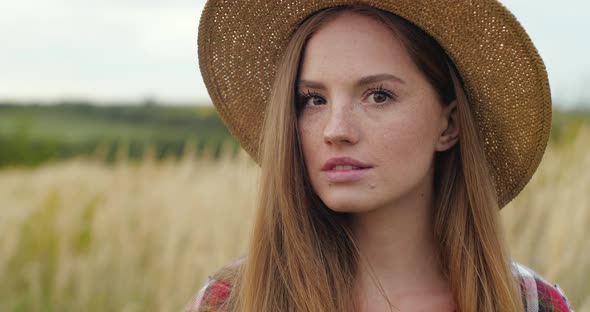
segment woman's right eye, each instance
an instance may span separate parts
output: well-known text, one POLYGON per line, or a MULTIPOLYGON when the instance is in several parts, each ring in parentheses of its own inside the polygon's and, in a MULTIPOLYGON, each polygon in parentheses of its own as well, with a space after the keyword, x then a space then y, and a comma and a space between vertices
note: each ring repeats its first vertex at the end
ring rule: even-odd
POLYGON ((320 95, 316 93, 309 92, 305 92, 305 93, 299 95, 298 98, 298 103, 300 107, 318 106, 321 105, 326 104, 326 100, 320 95))

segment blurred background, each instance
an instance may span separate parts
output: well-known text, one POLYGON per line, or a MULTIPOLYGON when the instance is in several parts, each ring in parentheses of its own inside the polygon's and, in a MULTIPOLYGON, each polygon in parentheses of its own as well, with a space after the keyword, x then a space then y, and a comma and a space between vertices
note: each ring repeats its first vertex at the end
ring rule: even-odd
MULTIPOLYGON (((29 0, 0 2, 0 274, 0 311, 180 311, 214 271, 244 253, 253 214, 258 168, 232 139, 212 107, 199 73, 197 54, 198 19, 205 0, 102 1, 29 0)), ((590 311, 590 240, 586 239, 590 222, 590 72, 590 3, 580 0, 509 0, 501 1, 517 16, 537 47, 548 69, 554 102, 553 126, 549 146, 540 167, 523 193, 501 212, 513 258, 532 268, 564 289, 577 311, 590 311)))

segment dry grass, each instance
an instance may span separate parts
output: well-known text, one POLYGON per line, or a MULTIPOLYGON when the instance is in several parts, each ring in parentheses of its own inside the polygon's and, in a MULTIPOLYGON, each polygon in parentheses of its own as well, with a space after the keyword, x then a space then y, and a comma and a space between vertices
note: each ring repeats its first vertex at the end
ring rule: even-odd
POLYGON ((0 227, 0 275, 3 281, 0 285, 0 311, 178 311, 203 283, 207 273, 211 273, 223 263, 244 252, 245 237, 250 226, 255 189, 256 165, 242 157, 237 160, 156 163, 146 162, 136 165, 121 163, 114 167, 91 161, 74 161, 46 166, 34 171, 22 170, 5 171, 0 174, 0 197, 2 201, 2 215, 0 227))
MULTIPOLYGON (((244 252, 246 240, 251 223, 256 189, 257 167, 242 154, 236 159, 187 161, 156 163, 149 161, 137 164, 120 162, 113 168, 91 160, 78 160, 46 165, 37 169, 15 169, 0 171, 0 199, 1 203, 0 236, 0 311, 178 311, 204 282, 206 275, 244 252)), ((590 241, 586 237, 589 225, 590 181, 590 130, 586 129, 573 143, 563 147, 550 147, 539 170, 524 193, 502 212, 514 257, 563 287, 578 311, 590 312, 590 241)))
POLYGON ((590 241, 588 237, 590 230, 590 128, 585 128, 580 131, 573 141, 565 146, 549 146, 539 169, 525 189, 513 202, 503 209, 502 214, 513 258, 534 269, 549 280, 558 283, 564 290, 577 311, 590 312, 590 241))

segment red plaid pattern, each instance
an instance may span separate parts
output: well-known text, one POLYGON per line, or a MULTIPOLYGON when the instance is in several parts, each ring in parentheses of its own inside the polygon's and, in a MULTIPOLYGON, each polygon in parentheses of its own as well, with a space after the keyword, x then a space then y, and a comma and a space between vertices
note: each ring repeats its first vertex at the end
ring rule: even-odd
MULTIPOLYGON (((513 273, 519 278, 525 312, 574 312, 567 298, 564 293, 558 285, 553 285, 532 270, 518 263, 513 263, 513 273)), ((208 281, 188 307, 184 312, 198 312, 201 305, 205 302, 212 308, 221 311, 223 304, 228 297, 231 291, 231 285, 227 282, 214 279, 210 277, 208 281)))
POLYGON ((569 302, 562 289, 556 284, 551 284, 534 271, 518 263, 513 263, 513 273, 519 277, 521 291, 525 308, 525 312, 574 312, 569 302))

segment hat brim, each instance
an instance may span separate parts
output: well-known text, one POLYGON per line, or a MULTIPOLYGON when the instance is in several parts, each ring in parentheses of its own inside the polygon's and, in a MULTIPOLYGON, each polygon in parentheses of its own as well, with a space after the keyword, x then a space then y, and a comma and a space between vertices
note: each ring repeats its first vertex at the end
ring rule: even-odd
POLYGON ((408 20, 434 37, 445 50, 460 73, 478 125, 480 137, 484 143, 488 164, 494 180, 499 203, 501 208, 517 195, 529 181, 541 161, 548 140, 551 124, 551 96, 546 70, 541 58, 525 31, 516 19, 505 7, 495 0, 468 1, 448 0, 419 1, 411 0, 382 1, 318 0, 265 1, 256 0, 208 0, 200 21, 198 43, 199 62, 204 81, 212 100, 228 129, 245 150, 258 162, 258 141, 277 63, 285 46, 300 23, 313 13, 329 7, 357 4, 369 5, 395 14, 408 20))

